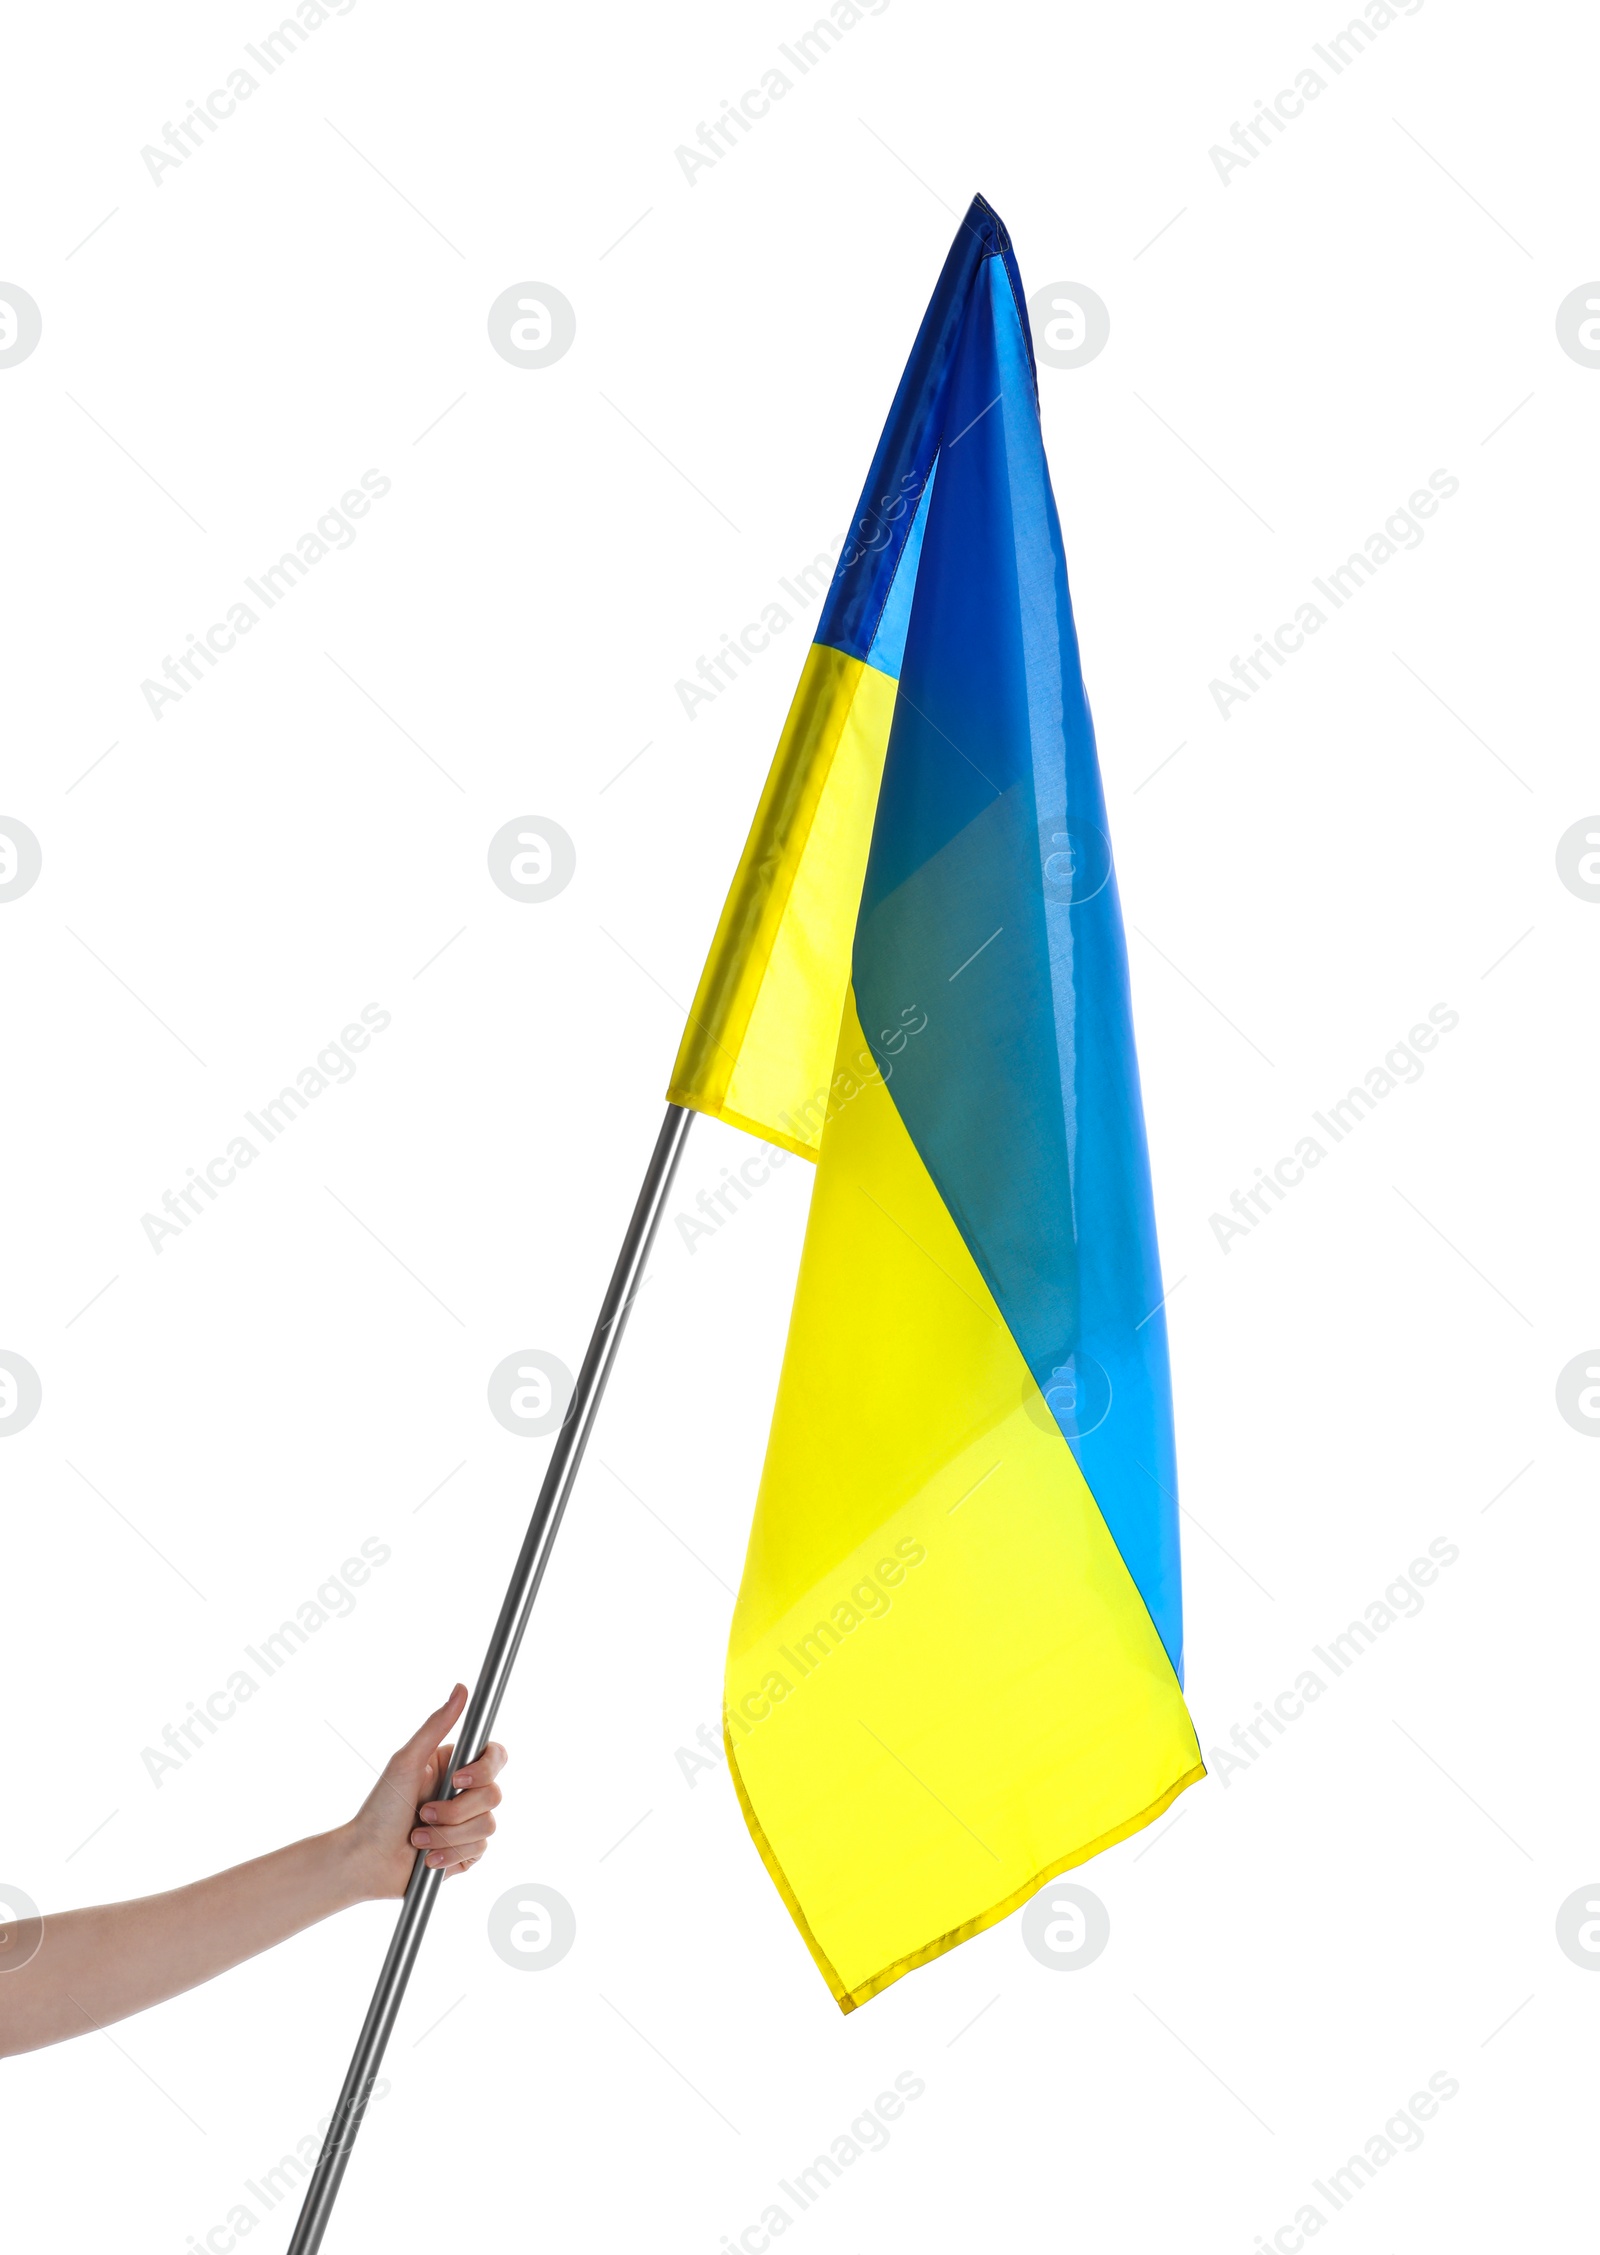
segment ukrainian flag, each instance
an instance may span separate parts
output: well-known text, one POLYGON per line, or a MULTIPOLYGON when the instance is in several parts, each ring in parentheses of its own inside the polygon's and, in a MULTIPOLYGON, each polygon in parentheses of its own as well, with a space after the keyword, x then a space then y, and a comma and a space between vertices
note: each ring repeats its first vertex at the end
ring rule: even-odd
POLYGON ((1204 1772, 1182 1693, 1180 1570, 1167 1346, 1120 910, 1059 528, 1043 447, 1026 302, 1006 229, 981 196, 961 223, 893 403, 697 993, 668 1098, 788 1147, 818 1166, 793 1314, 726 1667, 725 1727, 731 1770, 755 1844, 839 2004, 845 2011, 1017 1907, 1049 1878, 1148 1824, 1204 1772))

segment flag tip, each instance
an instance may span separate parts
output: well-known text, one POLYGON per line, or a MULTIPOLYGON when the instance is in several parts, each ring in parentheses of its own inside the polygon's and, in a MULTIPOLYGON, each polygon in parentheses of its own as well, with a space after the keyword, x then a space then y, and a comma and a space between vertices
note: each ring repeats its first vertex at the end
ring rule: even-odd
POLYGON ((997 212, 981 192, 975 192, 962 222, 963 228, 974 231, 983 239, 985 248, 1002 253, 1009 252, 1012 247, 1008 230, 997 212))

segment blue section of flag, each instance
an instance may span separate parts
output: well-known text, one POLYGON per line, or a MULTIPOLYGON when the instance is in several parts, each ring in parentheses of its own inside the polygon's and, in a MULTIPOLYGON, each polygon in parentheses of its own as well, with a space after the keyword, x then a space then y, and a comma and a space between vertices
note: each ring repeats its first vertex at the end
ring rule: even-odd
POLYGON ((913 352, 868 493, 903 462, 939 468, 916 555, 862 553, 837 580, 817 638, 866 656, 894 606, 906 615, 897 702, 855 942, 853 975, 863 1029, 875 1046, 909 1004, 928 1017, 919 1040, 881 1058, 901 1116, 1071 1448, 1182 1680, 1182 1632, 1175 1472, 1166 1335, 1121 918, 1090 714, 1083 688, 1060 529, 1045 461, 1022 288, 1000 224, 984 205, 980 229, 965 223, 913 352), (908 386, 924 422, 914 447, 895 436, 908 386))
MULTIPOLYGON (((867 661, 897 584, 902 555, 936 459, 947 394, 977 276, 990 260, 998 260, 1011 279, 1019 310, 1023 305, 1021 284, 1005 227, 980 195, 965 214, 925 314, 893 402, 825 603, 815 640, 867 661)), ((1026 311, 1020 314, 1026 339, 1026 311)))
POLYGON ((918 565, 933 488, 937 477, 937 458, 926 479, 911 527, 906 537, 879 621, 865 661, 897 681, 900 675, 918 565))

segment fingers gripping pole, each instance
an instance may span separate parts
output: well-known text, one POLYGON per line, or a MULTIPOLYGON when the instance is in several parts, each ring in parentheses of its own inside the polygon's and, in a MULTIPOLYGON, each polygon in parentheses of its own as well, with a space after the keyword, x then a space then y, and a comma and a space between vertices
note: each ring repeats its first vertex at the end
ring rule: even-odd
MULTIPOLYGON (((433 1799, 454 1799, 453 1771, 478 1758, 488 1743, 632 1305, 636 1296, 693 1114, 669 1104, 489 1645, 457 1738, 452 1776, 433 1799)), ((319 2249, 443 1876, 418 1853, 381 1972, 301 2210, 288 2255, 313 2255, 319 2249)))

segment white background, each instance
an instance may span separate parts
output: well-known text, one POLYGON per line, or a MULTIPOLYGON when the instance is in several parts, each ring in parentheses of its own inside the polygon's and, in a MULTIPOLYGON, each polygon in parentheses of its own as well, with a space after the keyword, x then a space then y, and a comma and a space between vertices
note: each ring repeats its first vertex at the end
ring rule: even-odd
MULTIPOLYGON (((927 2084, 894 2133, 791 2227, 805 2247, 1251 2249, 1314 2199, 1341 2249, 1565 2243, 1579 2227, 1600 1984, 1556 1947, 1556 1909, 1596 1874, 1592 1702, 1596 1444, 1557 1415, 1556 1375, 1594 1342, 1593 1005, 1600 911, 1557 879, 1556 840, 1594 807, 1595 374, 1559 349, 1555 307, 1595 274, 1594 25, 1575 8, 1417 7, 1226 184, 1207 155, 1347 20, 1331 5, 973 10, 901 0, 863 21, 720 163, 686 181, 673 153, 808 25, 802 7, 532 11, 359 4, 328 22, 159 187, 139 155, 274 27, 270 7, 33 10, 7 32, 1 272, 43 308, 43 342, 0 378, 7 684, 1 808, 42 840, 40 881, 0 911, 7 1088, 2 1344, 40 1372, 43 1409, 2 1451, 9 1776, 0 1875, 51 1908, 159 1889, 346 1817, 389 1748, 478 1661, 547 1449, 490 1419, 488 1371, 528 1346, 576 1363, 653 1135, 681 1020, 813 626, 812 611, 692 723, 673 686, 842 531, 948 239, 976 187, 1009 222, 1028 288, 1075 279, 1111 308, 1106 351, 1041 386, 1125 901, 1172 1335, 1185 1521, 1189 1693, 1203 1748, 1220 1747, 1439 1536, 1460 1559, 1281 1739, 1082 1872, 1112 1920, 1095 1966, 1047 1970, 1008 1921, 842 2020, 757 1861, 721 1766, 688 1785, 676 1753, 717 1718, 724 1645, 810 1186, 795 1163, 694 1254, 665 1234, 500 1727, 514 1758, 488 1868, 446 1889, 328 2242, 717 2250, 903 2070, 927 2084), (359 1065, 158 1255, 140 1221, 370 1002, 394 1020, 359 1065), (1438 468, 1461 490, 1270 685, 1224 720, 1207 688, 1438 468), (1439 1002, 1460 1026, 1250 1237, 1223 1253, 1208 1220, 1439 1002), (360 1597, 158 1790, 140 1757, 371 1535, 394 1553, 360 1597), (371 467, 393 490, 288 599, 158 722, 139 689, 371 467), (535 1880, 574 1904, 577 1946, 548 1972, 506 1967, 485 1940, 490 1903, 535 1880), (571 832, 577 878, 541 907, 490 885, 487 840, 523 814, 571 832), (531 279, 571 300, 576 344, 538 372, 490 350, 489 302, 531 279), (1439 2070, 1460 2093, 1337 2214, 1313 2190, 1439 2070)), ((114 2032, 6 2063, 7 2215, 20 2244, 141 2254, 234 2243, 222 2220, 333 2101, 391 1920, 373 1906, 114 2032)), ((697 1122, 673 1212, 748 1146, 697 1122)), ((294 2200, 258 2218, 252 2245, 286 2244, 294 2200)))

